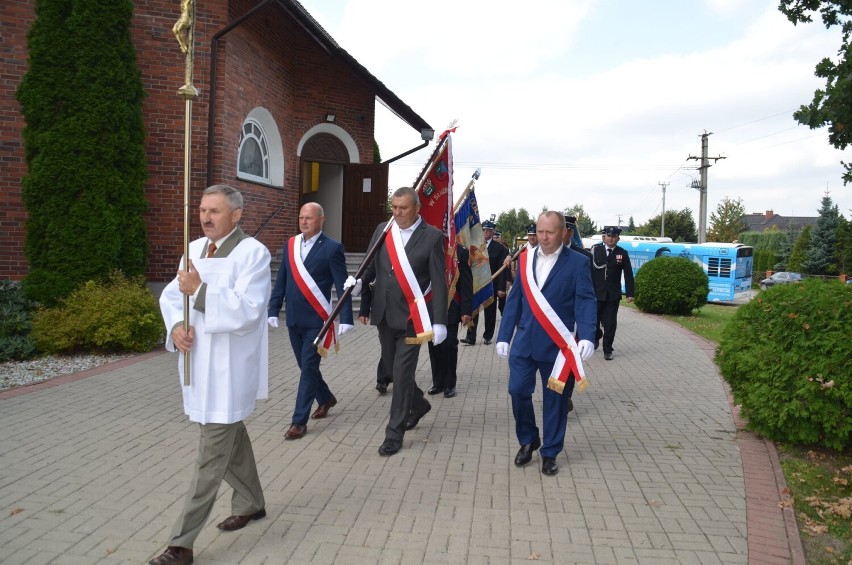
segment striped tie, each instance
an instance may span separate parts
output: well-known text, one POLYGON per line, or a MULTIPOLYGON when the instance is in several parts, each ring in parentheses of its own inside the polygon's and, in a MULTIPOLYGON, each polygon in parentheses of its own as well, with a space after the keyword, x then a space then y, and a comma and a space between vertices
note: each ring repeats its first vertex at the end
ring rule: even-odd
POLYGON ((211 242, 208 247, 208 249, 207 258, 211 258, 214 257, 217 247, 215 243, 211 242))

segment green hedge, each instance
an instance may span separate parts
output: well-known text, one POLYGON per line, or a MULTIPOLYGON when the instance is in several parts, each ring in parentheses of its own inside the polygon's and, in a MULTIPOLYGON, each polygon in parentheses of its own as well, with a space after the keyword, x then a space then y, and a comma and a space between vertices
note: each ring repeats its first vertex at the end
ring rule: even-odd
POLYGON ((662 256, 647 262, 638 270, 635 279, 635 293, 634 298, 637 308, 646 312, 660 314, 690 315, 695 310, 706 304, 709 287, 708 277, 703 271, 702 267, 683 257, 662 256))
POLYGON ((752 430, 770 439, 802 444, 816 444, 839 450, 852 445, 852 364, 850 360, 850 332, 852 328, 852 285, 842 285, 835 281, 803 280, 801 284, 776 286, 762 292, 750 302, 740 307, 725 329, 717 353, 716 360, 752 430))

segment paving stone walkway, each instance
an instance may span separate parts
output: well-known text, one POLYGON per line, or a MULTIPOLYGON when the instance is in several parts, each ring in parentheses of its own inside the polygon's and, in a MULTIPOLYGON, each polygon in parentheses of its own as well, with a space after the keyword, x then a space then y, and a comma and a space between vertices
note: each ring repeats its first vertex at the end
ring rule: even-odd
MULTIPOLYGON (((570 414, 565 452, 557 460, 561 470, 555 478, 540 475, 538 454, 524 469, 512 465, 517 446, 507 391, 508 363, 494 354, 493 345, 460 346, 458 397, 431 396, 433 409, 405 438, 402 452, 390 458, 378 456, 392 396, 378 396, 374 380, 379 350, 375 329, 359 325, 342 339, 340 353, 323 361, 323 373, 339 402, 325 420, 310 421, 306 437, 285 442, 299 376, 284 328, 271 331, 271 394, 247 422, 266 495, 268 516, 235 533, 222 533, 213 525, 229 514, 230 488, 224 487, 195 548, 196 564, 502 564, 535 561, 554 564, 683 563, 804 563, 791 509, 779 506, 783 484, 773 445, 744 432, 712 360, 713 346, 663 319, 622 308, 614 361, 605 361, 599 350, 588 364, 589 390, 574 395, 575 411, 570 414)), ((182 412, 175 355, 159 351, 107 366, 0 394, 0 562, 11 564, 145 563, 164 549, 191 476, 198 433, 182 412)), ((430 386, 428 355, 424 347, 417 375, 421 388, 430 386)), ((541 418, 540 391, 535 409, 541 418)))

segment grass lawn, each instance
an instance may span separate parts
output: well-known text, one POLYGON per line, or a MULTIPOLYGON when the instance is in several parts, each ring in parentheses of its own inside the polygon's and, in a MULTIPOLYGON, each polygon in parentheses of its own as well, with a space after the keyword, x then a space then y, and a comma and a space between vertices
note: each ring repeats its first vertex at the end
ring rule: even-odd
MULTIPOLYGON (((852 564, 852 447, 841 453, 834 452, 820 448, 776 443, 786 482, 794 503, 798 525, 805 552, 807 563, 819 565, 838 564, 852 564)), ((714 304, 707 304, 694 316, 662 316, 717 344, 720 340, 726 323, 736 314, 737 306, 714 304)), ((622 306, 635 308, 634 304, 622 302, 622 306)))

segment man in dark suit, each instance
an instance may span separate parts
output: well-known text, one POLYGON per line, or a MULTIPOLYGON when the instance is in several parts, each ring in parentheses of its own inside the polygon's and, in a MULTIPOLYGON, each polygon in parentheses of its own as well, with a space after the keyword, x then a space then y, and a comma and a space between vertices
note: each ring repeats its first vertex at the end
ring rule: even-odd
POLYGON ((521 447, 514 460, 516 466, 523 466, 531 461, 533 452, 541 447, 542 474, 555 475, 559 470, 554 458, 563 450, 568 414, 568 402, 576 378, 569 374, 562 394, 547 387, 547 381, 552 376, 558 360, 565 358, 564 351, 571 355, 568 341, 575 338, 571 335, 576 321, 579 353, 584 361, 594 353, 595 296, 586 258, 569 250, 564 244, 565 218, 560 212, 549 211, 541 214, 537 222, 538 247, 522 253, 515 284, 509 295, 497 338, 496 353, 502 357, 509 357, 509 391, 515 423, 516 435, 521 447), (541 375, 543 390, 543 437, 537 427, 532 398, 536 385, 536 371, 541 375), (510 352, 508 346, 514 334, 510 352))
POLYGON ((377 326, 384 374, 391 375, 394 386, 389 418, 384 441, 379 450, 380 455, 389 456, 399 452, 405 431, 414 428, 431 407, 414 379, 421 343, 430 339, 438 346, 446 337, 448 293, 445 271, 444 235, 441 231, 427 224, 419 215, 420 200, 414 188, 404 187, 396 190, 391 197, 392 225, 383 222, 375 230, 369 248, 372 249, 380 237, 384 237, 380 247, 365 271, 362 280, 364 287, 374 281, 371 303, 367 306, 362 302, 358 320, 377 326))
MULTIPOLYGON (((504 269, 492 282, 494 290, 494 299, 492 303, 483 309, 484 321, 483 343, 489 346, 493 337, 496 325, 496 318, 498 301, 505 298, 508 278, 507 269, 504 269)), ((496 225, 491 220, 482 221, 483 234, 486 244, 486 249, 489 259, 490 270, 493 276, 502 267, 505 259, 509 254, 508 249, 501 243, 494 239, 496 225)), ((466 337, 462 342, 468 345, 474 345, 476 341, 477 327, 480 316, 475 316, 468 329, 466 337)))
MULTIPOLYGON (((329 329, 320 351, 313 345, 331 309, 331 286, 335 285, 338 296, 342 296, 344 285, 348 276, 342 243, 328 237, 321 231, 324 221, 323 209, 318 203, 307 203, 300 209, 299 220, 300 234, 289 239, 284 246, 284 252, 268 307, 268 323, 277 329, 279 313, 286 297, 286 321, 290 342, 301 372, 298 391, 290 428, 285 434, 285 440, 301 439, 306 434, 308 417, 318 419, 326 417, 329 410, 337 404, 337 399, 331 392, 320 371, 321 352, 326 352, 333 343, 333 326, 329 329), (309 414, 315 399, 319 405, 314 414, 309 414)), ((352 300, 348 298, 341 311, 338 336, 353 328, 352 300)))
POLYGON ((623 275, 627 302, 632 302, 634 294, 634 282, 633 271, 628 253, 625 249, 617 245, 620 237, 621 229, 615 226, 606 226, 603 231, 603 241, 591 248, 594 286, 597 299, 597 326, 595 338, 595 349, 599 346, 602 337, 605 360, 613 360, 613 344, 617 326, 617 314, 622 295, 621 282, 623 275))
POLYGON ((566 233, 564 243, 567 246, 573 251, 583 254, 589 261, 591 270, 591 261, 592 257, 591 252, 585 249, 582 245, 581 239, 577 236, 576 217, 572 216, 566 216, 566 233))
POLYGON ((448 307, 447 332, 447 339, 439 345, 428 344, 430 357, 433 386, 427 391, 430 396, 443 392, 445 398, 456 397, 458 345, 458 335, 459 323, 465 324, 469 323, 471 316, 473 293, 472 273, 469 263, 469 253, 464 246, 456 244, 456 261, 458 268, 458 277, 454 296, 448 307))

